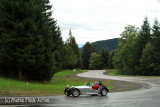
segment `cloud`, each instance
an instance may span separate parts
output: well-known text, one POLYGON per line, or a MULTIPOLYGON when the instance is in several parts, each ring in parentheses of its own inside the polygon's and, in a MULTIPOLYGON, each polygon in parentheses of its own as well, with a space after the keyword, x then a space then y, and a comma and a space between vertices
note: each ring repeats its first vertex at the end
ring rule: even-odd
POLYGON ((69 29, 72 28, 72 31, 75 37, 76 37, 77 43, 82 44, 88 41, 92 42, 94 41, 113 38, 118 37, 120 37, 120 34, 123 30, 126 25, 130 24, 139 27, 142 25, 144 17, 147 16, 152 24, 156 16, 158 19, 160 16, 159 11, 160 13, 160 0, 159 1, 155 0, 50 0, 53 5, 53 17, 57 19, 58 24, 61 28, 62 32, 62 35, 64 39, 65 40, 68 35, 69 29))

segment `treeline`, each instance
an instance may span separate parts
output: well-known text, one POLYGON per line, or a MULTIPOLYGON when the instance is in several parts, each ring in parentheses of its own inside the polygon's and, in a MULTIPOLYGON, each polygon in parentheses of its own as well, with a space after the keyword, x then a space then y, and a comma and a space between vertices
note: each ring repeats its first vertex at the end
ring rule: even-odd
POLYGON ((1 0, 0 3, 0 75, 6 76, 8 77, 17 78, 21 80, 25 79, 26 80, 44 81, 45 80, 50 81, 55 72, 57 72, 61 69, 78 68, 82 67, 82 61, 80 52, 74 37, 70 29, 69 33, 69 37, 65 43, 62 40, 61 31, 57 24, 55 19, 51 17, 53 12, 51 11, 52 7, 50 4, 49 0, 1 0))
POLYGON ((114 51, 109 52, 108 49, 104 49, 104 47, 100 53, 99 53, 96 47, 96 44, 95 43, 91 44, 89 42, 85 42, 87 43, 83 46, 82 51, 83 67, 83 69, 96 69, 109 68, 113 68, 112 61, 112 59, 114 55, 114 51))
POLYGON ((116 50, 115 55, 113 59, 113 63, 115 67, 115 68, 119 69, 120 72, 124 74, 139 75, 160 75, 160 25, 157 19, 155 19, 155 21, 153 25, 153 27, 151 27, 147 17, 144 20, 143 24, 140 29, 134 26, 130 25, 128 25, 122 33, 120 38, 119 41, 118 49, 116 50))
POLYGON ((16 78, 20 80, 50 81, 54 74, 62 69, 73 69, 77 68, 86 69, 93 69, 112 68, 114 67, 120 70, 120 72, 127 74, 154 75, 160 75, 160 26, 158 20, 156 19, 152 28, 151 28, 147 18, 145 18, 144 22, 140 30, 133 25, 128 25, 122 33, 119 40, 118 49, 110 52, 106 49, 102 49, 99 53, 95 43, 91 44, 87 42, 82 49, 82 53, 81 54, 75 39, 70 28, 68 39, 64 42, 62 39, 60 27, 57 24, 56 20, 53 18, 51 9, 52 9, 49 0, 1 0, 0 3, 0 75, 16 78))
POLYGON ((50 81, 54 74, 62 69, 73 69, 77 68, 86 69, 92 69, 113 68, 112 61, 113 53, 109 54, 108 50, 102 50, 101 54, 99 54, 95 44, 91 45, 88 41, 83 48, 83 53, 81 53, 75 39, 70 28, 69 34, 69 38, 64 42, 62 39, 60 27, 57 24, 56 20, 53 18, 51 9, 52 7, 49 0, 1 0, 0 3, 0 75, 13 78, 16 78, 20 80, 48 81, 50 81))

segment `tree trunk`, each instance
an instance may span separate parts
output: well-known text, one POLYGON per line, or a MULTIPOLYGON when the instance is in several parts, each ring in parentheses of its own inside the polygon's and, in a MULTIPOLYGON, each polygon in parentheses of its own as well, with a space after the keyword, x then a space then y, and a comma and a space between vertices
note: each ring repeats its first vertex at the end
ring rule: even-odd
POLYGON ((19 80, 23 80, 22 72, 20 68, 19 69, 18 74, 18 78, 19 80))

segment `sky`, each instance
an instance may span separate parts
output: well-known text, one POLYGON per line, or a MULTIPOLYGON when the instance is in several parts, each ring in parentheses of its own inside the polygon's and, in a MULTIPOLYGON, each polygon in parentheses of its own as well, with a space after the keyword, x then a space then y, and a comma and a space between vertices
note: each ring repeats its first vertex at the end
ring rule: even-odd
POLYGON ((77 44, 84 44, 87 42, 92 42, 101 40, 105 40, 114 38, 118 38, 123 31, 126 25, 133 25, 140 28, 143 23, 144 18, 147 16, 151 26, 153 26, 153 24, 156 17, 160 22, 160 0, 50 0, 50 1, 53 6, 52 11, 53 9, 53 13, 52 17, 54 17, 57 21, 57 25, 59 25, 61 29, 63 39, 64 41, 69 37, 68 33, 71 28, 73 35, 76 39, 77 44))

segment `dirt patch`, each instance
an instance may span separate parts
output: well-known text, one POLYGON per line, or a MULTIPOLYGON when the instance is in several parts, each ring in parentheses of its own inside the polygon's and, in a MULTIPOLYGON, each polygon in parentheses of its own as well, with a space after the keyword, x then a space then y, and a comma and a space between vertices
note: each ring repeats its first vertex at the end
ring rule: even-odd
POLYGON ((142 85, 135 83, 127 82, 123 81, 113 80, 112 86, 113 84, 114 89, 111 90, 111 92, 119 92, 126 91, 137 90, 143 87, 142 86, 142 85))
MULTIPOLYGON (((141 84, 129 82, 116 80, 109 80, 113 82, 111 82, 113 87, 115 88, 111 89, 110 88, 110 92, 121 92, 126 91, 137 90, 143 87, 141 84)), ((67 77, 74 77, 81 78, 85 78, 87 77, 80 77, 76 76, 76 74, 72 75, 67 75, 67 77)), ((93 78, 86 78, 88 79, 96 80, 98 79, 93 78)), ((105 71, 107 72, 103 72, 106 74, 112 71, 105 71)), ((103 80, 104 79, 100 79, 98 80, 103 80)))

